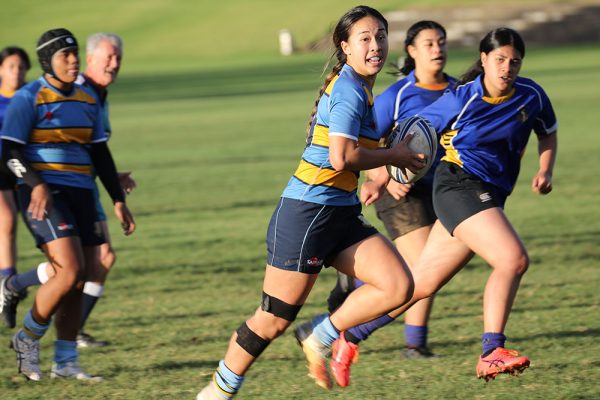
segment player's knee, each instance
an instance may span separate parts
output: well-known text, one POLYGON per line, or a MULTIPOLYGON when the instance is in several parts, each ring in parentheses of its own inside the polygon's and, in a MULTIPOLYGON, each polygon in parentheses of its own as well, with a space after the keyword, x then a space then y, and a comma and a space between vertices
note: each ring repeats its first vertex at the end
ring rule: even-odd
POLYGON ((281 335, 291 324, 296 318, 298 313, 303 305, 292 305, 278 298, 263 292, 260 310, 257 311, 255 318, 260 328, 259 334, 267 339, 271 340, 281 335))
POLYGON ((248 326, 247 322, 244 322, 236 331, 237 334, 236 343, 249 354, 256 358, 260 356, 260 355, 266 348, 270 344, 271 340, 263 337, 248 326))
POLYGON ((526 251, 525 250, 516 256, 514 263, 515 267, 514 268, 516 274, 520 276, 524 274, 528 269, 529 265, 529 257, 526 251))
POLYGON ((102 251, 100 261, 102 266, 106 271, 110 270, 115 263, 117 258, 116 254, 112 248, 113 247, 108 247, 107 251, 102 251))
POLYGON ((58 291, 66 293, 72 289, 77 287, 78 283, 83 283, 83 276, 81 272, 78 268, 55 268, 56 273, 57 289, 58 291))
POLYGON ((384 297, 389 307, 397 307, 407 302, 412 298, 414 290, 414 282, 411 275, 407 274, 402 271, 398 271, 398 273, 387 277, 380 282, 380 286, 384 292, 384 297))

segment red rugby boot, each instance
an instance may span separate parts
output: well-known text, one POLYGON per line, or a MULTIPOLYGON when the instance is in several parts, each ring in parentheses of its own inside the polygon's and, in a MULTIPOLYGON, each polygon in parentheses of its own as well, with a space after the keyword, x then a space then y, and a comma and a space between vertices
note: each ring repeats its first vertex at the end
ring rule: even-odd
POLYGON ((359 349, 358 345, 345 340, 344 332, 341 332, 340 337, 332 345, 332 357, 330 363, 331 372, 337 384, 342 387, 347 387, 350 382, 350 370, 351 364, 358 362, 359 353, 359 349))
POLYGON ((516 350, 510 350, 500 347, 498 347, 488 355, 485 357, 480 356, 476 367, 476 371, 478 378, 483 378, 487 381, 494 378, 501 373, 509 373, 513 375, 517 375, 523 372, 530 365, 530 361, 527 357, 523 356, 516 350))

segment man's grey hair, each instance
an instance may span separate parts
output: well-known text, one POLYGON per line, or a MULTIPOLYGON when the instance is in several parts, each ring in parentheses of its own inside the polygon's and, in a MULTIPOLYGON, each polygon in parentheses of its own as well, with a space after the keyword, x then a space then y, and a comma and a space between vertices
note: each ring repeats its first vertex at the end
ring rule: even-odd
POLYGON ((86 45, 86 54, 93 54, 97 48, 99 44, 103 41, 108 41, 114 46, 118 48, 123 52, 123 42, 120 36, 113 33, 101 32, 92 34, 88 37, 86 45))

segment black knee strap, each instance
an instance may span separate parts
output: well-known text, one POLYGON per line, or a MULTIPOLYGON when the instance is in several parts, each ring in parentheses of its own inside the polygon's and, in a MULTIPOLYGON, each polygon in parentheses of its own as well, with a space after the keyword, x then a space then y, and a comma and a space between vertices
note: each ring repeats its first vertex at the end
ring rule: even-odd
POLYGON ((276 316, 291 322, 295 320, 302 306, 303 305, 292 305, 285 302, 275 297, 269 295, 264 292, 263 291, 262 296, 261 309, 276 316))
POLYGON ((270 341, 263 338, 259 336, 254 332, 247 326, 245 321, 237 330, 237 337, 236 342, 247 352, 251 355, 256 358, 263 352, 270 343, 270 341))

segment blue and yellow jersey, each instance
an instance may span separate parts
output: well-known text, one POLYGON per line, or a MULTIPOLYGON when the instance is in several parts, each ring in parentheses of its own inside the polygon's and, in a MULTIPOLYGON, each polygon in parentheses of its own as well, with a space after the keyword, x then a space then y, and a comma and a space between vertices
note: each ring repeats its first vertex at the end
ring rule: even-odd
POLYGON ((341 136, 357 142, 361 146, 371 149, 377 148, 380 137, 376 129, 372 110, 373 98, 371 90, 365 81, 348 65, 344 65, 339 74, 330 82, 318 103, 317 110, 300 164, 283 192, 282 197, 296 199, 320 204, 345 206, 358 204, 357 188, 359 175, 359 171, 337 171, 332 167, 329 157, 329 136, 341 136))
MULTIPOLYGON (((383 92, 375 98, 375 103, 374 108, 376 124, 380 136, 387 136, 396 123, 413 116, 434 102, 443 95, 446 90, 452 90, 456 84, 456 79, 446 75, 447 83, 429 85, 418 83, 413 70, 407 76, 391 85, 383 92)), ((430 170, 419 182, 431 185, 433 180, 433 174, 438 161, 442 157, 443 150, 440 144, 437 154, 437 159, 432 166, 430 170)))
POLYGON ((443 132, 441 143, 445 150, 442 160, 457 164, 467 172, 497 187, 507 196, 511 193, 519 173, 521 157, 532 130, 541 136, 555 133, 557 129, 557 120, 549 98, 542 88, 531 79, 519 77, 515 80, 512 92, 508 95, 496 98, 486 97, 482 86, 481 74, 475 80, 460 86, 454 91, 445 93, 440 99, 418 114, 427 118, 438 132, 443 132))
POLYGON ((102 120, 101 111, 95 96, 82 86, 75 84, 69 93, 63 93, 50 85, 44 78, 39 79, 21 88, 12 99, 7 110, 1 135, 2 139, 10 140, 24 145, 24 155, 29 164, 34 168, 45 182, 93 189, 92 164, 88 149, 89 144, 107 140, 102 120))

